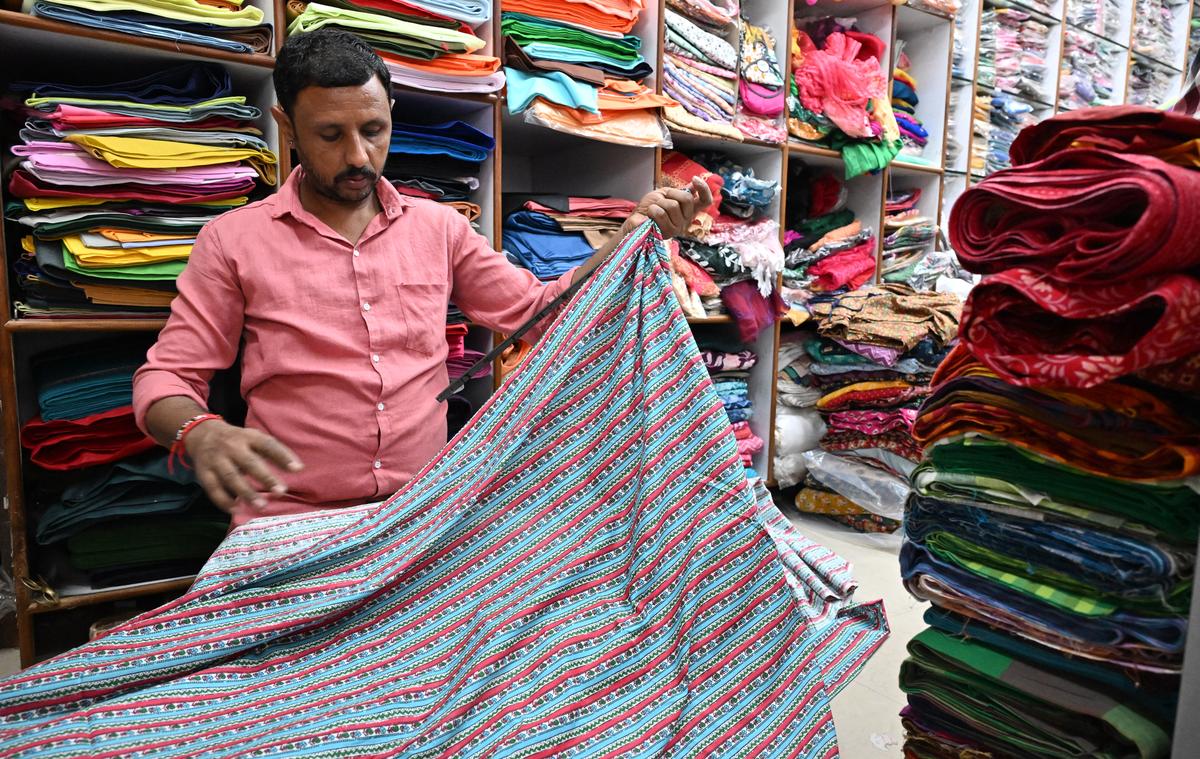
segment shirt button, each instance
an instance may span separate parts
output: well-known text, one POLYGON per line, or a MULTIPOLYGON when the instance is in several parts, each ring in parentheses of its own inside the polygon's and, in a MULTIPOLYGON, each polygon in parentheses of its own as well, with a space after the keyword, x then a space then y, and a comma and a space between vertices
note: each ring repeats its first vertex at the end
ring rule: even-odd
POLYGON ((377 408, 380 412, 381 411, 385 410, 385 404, 381 402, 377 404, 377 408))
POLYGON ((353 256, 358 257, 360 254, 360 252, 357 248, 353 250, 353 256))
POLYGON ((371 358, 373 362, 378 363, 380 360, 380 356, 377 354, 372 354, 371 358))
POLYGON ((382 463, 379 459, 374 462, 374 467, 375 469, 379 469, 382 467, 382 463))
POLYGON ((362 308, 363 311, 369 311, 371 307, 369 303, 363 303, 362 308))

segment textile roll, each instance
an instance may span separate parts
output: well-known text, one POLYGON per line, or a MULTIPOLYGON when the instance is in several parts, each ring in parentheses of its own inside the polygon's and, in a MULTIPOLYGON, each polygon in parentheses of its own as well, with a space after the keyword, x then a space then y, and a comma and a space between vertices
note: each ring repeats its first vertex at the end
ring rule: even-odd
POLYGON ((1119 155, 1091 149, 1074 149, 1058 153, 1042 161, 992 175, 989 180, 967 190, 953 207, 949 229, 952 246, 968 269, 985 275, 1018 267, 1045 274, 1061 282, 1081 285, 1114 284, 1132 278, 1178 271, 1200 264, 1200 173, 1145 155, 1119 155))
POLYGON ((1113 106, 1066 112, 1042 121, 1023 130, 1012 144, 1011 155, 1013 164, 1019 166, 1035 162, 1071 148, 1092 148, 1114 152, 1153 155, 1179 165, 1192 166, 1200 154, 1200 121, 1190 115, 1140 106, 1113 106))
POLYGON ((881 605, 853 605, 847 563, 793 531, 762 488, 752 488, 740 462, 735 437, 671 289, 666 249, 649 222, 627 239, 564 309, 531 354, 434 462, 384 503, 311 515, 256 519, 232 533, 183 597, 111 630, 105 637, 0 681, 0 754, 54 756, 157 750, 165 755, 244 755, 253 751, 358 755, 405 752, 449 755, 667 752, 681 756, 776 756, 801 747, 812 756, 836 753, 829 701, 887 634, 881 605))

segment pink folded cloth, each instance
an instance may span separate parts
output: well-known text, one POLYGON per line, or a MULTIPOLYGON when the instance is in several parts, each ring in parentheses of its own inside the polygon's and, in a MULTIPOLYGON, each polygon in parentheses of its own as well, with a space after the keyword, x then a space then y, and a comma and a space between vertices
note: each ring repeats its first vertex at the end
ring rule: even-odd
POLYGON ((14 155, 24 158, 22 168, 41 181, 65 185, 98 186, 121 184, 169 185, 202 189, 239 186, 247 180, 253 181, 257 175, 254 169, 238 162, 173 169, 118 168, 91 156, 81 149, 68 143, 33 142, 25 145, 15 145, 9 149, 14 155))

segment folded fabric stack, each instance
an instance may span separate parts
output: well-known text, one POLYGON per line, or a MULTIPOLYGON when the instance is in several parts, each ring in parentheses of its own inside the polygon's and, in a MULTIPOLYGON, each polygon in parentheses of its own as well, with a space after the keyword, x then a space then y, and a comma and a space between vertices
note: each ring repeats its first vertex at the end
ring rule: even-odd
POLYGON ((1027 13, 1009 8, 987 9, 981 16, 980 59, 980 83, 1007 93, 1043 102, 1052 101, 1054 92, 1047 90, 1047 82, 1053 78, 1054 72, 1048 68, 1047 61, 1052 29, 1027 13))
POLYGON ((685 132, 724 137, 736 140, 742 140, 742 132, 733 126, 739 98, 739 58, 737 46, 726 38, 734 28, 733 23, 710 31, 683 13, 669 7, 665 12, 665 46, 663 70, 663 90, 680 104, 665 110, 665 116, 671 127, 685 132))
POLYGON ((954 17, 954 33, 952 47, 952 76, 968 79, 972 78, 966 53, 965 41, 967 37, 965 9, 960 8, 954 17))
POLYGON ((488 45, 473 29, 491 18, 491 0, 330 0, 326 3, 287 0, 288 35, 326 27, 337 28, 360 37, 380 55, 397 85, 429 91, 464 93, 485 93, 499 91, 505 84, 499 58, 478 53, 488 45))
POLYGON ((701 346, 701 357, 710 374, 714 388, 724 405, 737 441, 739 455, 750 476, 755 476, 753 457, 764 450, 766 442, 752 431, 750 423, 754 411, 749 392, 750 373, 757 363, 757 354, 746 346, 738 350, 730 350, 737 347, 722 339, 702 336, 698 341, 701 346))
POLYGON ((953 79, 951 83, 949 110, 947 120, 947 129, 945 137, 945 163, 948 168, 954 168, 959 166, 959 161, 964 146, 958 138, 960 119, 970 119, 972 115, 968 108, 968 103, 974 94, 972 84, 963 80, 953 79))
POLYGON ((481 213, 481 207, 470 200, 471 194, 480 187, 479 175, 481 167, 496 146, 493 137, 461 121, 430 125, 412 124, 394 121, 388 157, 383 174, 402 194, 429 199, 452 206, 475 224, 481 213))
POLYGON ((503 228, 503 248, 511 261, 529 270, 542 281, 553 281, 574 267, 583 263, 616 232, 637 206, 634 202, 617 198, 594 198, 551 196, 537 196, 506 217, 503 228))
POLYGON ((885 231, 881 277, 884 282, 904 283, 918 291, 936 290, 940 278, 947 277, 970 281, 958 265, 953 251, 934 251, 939 230, 935 221, 921 214, 916 205, 923 194, 920 188, 893 189, 887 198, 885 206, 885 231))
POLYGON ((1033 106, 1029 103, 1002 92, 997 91, 992 94, 987 114, 990 126, 986 131, 986 153, 984 161, 984 173, 989 174, 1010 167, 1009 149, 1020 130, 1036 121, 1033 106))
POLYGON ((1071 26, 1104 37, 1109 40, 1118 40, 1120 32, 1122 9, 1122 0, 1066 0, 1066 19, 1071 26))
POLYGON ((1200 123, 1189 116, 1132 106, 1070 112, 1027 129, 1013 146, 1014 167, 965 192, 951 216, 951 237, 966 266, 985 277, 964 308, 961 343, 938 369, 932 394, 914 424, 914 435, 925 448, 925 459, 913 474, 901 562, 906 588, 935 606, 926 618, 933 628, 912 641, 900 681, 910 700, 905 716, 913 756, 1004 755, 1168 756, 1200 529, 1200 497, 1190 485, 1200 469, 1200 427, 1195 418, 1200 342, 1188 313, 1199 303, 1200 219, 1194 158, 1200 123))
POLYGON ((184 268, 196 235, 205 223, 229 208, 244 204, 259 185, 276 184, 276 159, 252 122, 263 114, 233 93, 229 74, 219 65, 194 63, 173 67, 136 80, 97 85, 21 82, 10 87, 26 96, 27 120, 11 153, 21 161, 9 177, 5 216, 32 231, 22 242, 23 254, 13 267, 21 297, 16 307, 19 316, 46 318, 90 315, 112 317, 161 316, 175 294, 175 279, 184 268))
POLYGON ((1122 62, 1125 49, 1117 44, 1069 27, 1064 31, 1062 70, 1059 82, 1059 109, 1071 109, 1113 104, 1120 95, 1115 88, 1116 69, 1122 62))
POLYGON ((799 510, 828 515, 861 531, 894 532, 908 491, 907 479, 922 454, 911 431, 917 408, 929 391, 930 378, 956 336, 961 305, 955 296, 917 293, 904 285, 884 285, 867 288, 812 304, 816 332, 801 340, 806 356, 790 353, 785 394, 795 395, 791 384, 821 393, 813 405, 822 415, 825 427, 818 449, 802 454, 809 479, 794 499, 799 510))
MULTIPOLYGON (((483 379, 491 376, 492 370, 491 363, 486 363, 472 371, 476 363, 484 357, 485 353, 464 347, 461 337, 456 342, 456 346, 452 348, 446 362, 447 373, 449 381, 455 381, 470 372, 469 380, 483 379)), ((452 439, 474 414, 477 409, 465 389, 448 398, 447 422, 448 439, 452 439)), ((463 329, 464 335, 466 330, 464 325, 463 329)))
POLYGON ((784 253, 779 238, 779 226, 767 212, 779 193, 779 181, 758 179, 751 168, 739 165, 721 153, 703 152, 689 157, 677 152, 664 154, 662 170, 663 181, 667 186, 686 187, 696 176, 705 180, 714 191, 714 204, 700 214, 686 236, 675 241, 681 261, 673 266, 675 286, 686 315, 697 317, 726 312, 734 318, 741 340, 749 345, 786 310, 776 287, 776 280, 784 265, 784 253), (689 268, 699 268, 703 273, 689 272, 689 268), (714 296, 712 284, 719 290, 714 296))
POLYGON ((179 43, 192 44, 245 54, 271 52, 273 37, 272 25, 264 22, 263 11, 240 0, 23 0, 22 12, 60 22, 179 43))
POLYGON ((168 453, 158 450, 122 460, 114 464, 88 469, 54 498, 36 521, 36 542, 52 549, 44 552, 43 573, 52 585, 73 584, 80 577, 94 589, 196 574, 228 532, 229 517, 207 502, 191 470, 177 464, 170 466, 168 453), (54 559, 65 556, 65 564, 54 559))
POLYGON ((891 103, 901 135, 902 146, 900 154, 907 158, 922 161, 929 133, 915 112, 920 100, 917 91, 917 82, 910 72, 911 62, 904 48, 903 40, 899 40, 897 44, 896 63, 893 73, 891 103))
POLYGON ((785 267, 783 273, 783 297, 789 308, 789 317, 795 325, 807 320, 807 305, 814 296, 844 293, 867 283, 875 274, 877 240, 872 228, 864 225, 846 205, 849 192, 846 184, 829 172, 813 172, 801 162, 793 161, 789 166, 788 219, 798 219, 785 234, 785 267))
POLYGON ((959 0, 909 0, 908 5, 929 12, 946 16, 952 16, 959 12, 961 8, 961 4, 959 0))
POLYGON ((155 443, 136 428, 132 410, 132 376, 145 359, 144 349, 108 345, 89 349, 77 347, 36 357, 32 365, 39 413, 23 425, 21 433, 22 445, 29 450, 30 461, 42 468, 59 471, 114 462, 154 447, 155 443))
POLYGON ((1153 59, 1163 64, 1178 65, 1174 50, 1178 34, 1182 36, 1183 30, 1176 30, 1175 15, 1176 7, 1187 4, 1169 0, 1136 0, 1134 12, 1133 33, 1131 43, 1133 52, 1153 59))
POLYGON ((853 19, 819 19, 797 18, 793 29, 790 88, 788 100, 788 131, 799 140, 830 147, 841 152, 847 179, 884 168, 899 152, 902 144, 900 131, 891 107, 887 77, 881 63, 887 56, 887 44, 880 38, 857 29, 853 19))
POLYGON ((1164 67, 1135 55, 1130 65, 1128 91, 1126 102, 1132 105, 1142 105, 1152 107, 1159 107, 1165 105, 1175 89, 1175 73, 1164 67))
POLYGON ((551 2, 547 0, 504 0, 501 27, 504 35, 508 110, 512 114, 523 113, 526 122, 592 139, 642 147, 670 146, 670 139, 660 116, 663 108, 677 105, 672 98, 658 95, 640 82, 653 72, 641 52, 642 39, 631 33, 645 4, 640 0, 605 0, 601 2, 551 2))
POLYGON ((783 143, 789 138, 783 119, 786 108, 785 80, 775 52, 775 37, 767 26, 757 26, 742 18, 741 23, 741 39, 737 110, 733 125, 746 136, 773 143, 783 143))

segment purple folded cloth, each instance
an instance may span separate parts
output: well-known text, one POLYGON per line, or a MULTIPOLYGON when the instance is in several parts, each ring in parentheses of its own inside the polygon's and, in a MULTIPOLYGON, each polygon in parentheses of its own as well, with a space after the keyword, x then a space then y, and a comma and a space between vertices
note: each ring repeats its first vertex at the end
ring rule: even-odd
POLYGON ((902 353, 899 349, 863 343, 854 343, 836 340, 839 345, 857 354, 884 366, 891 367, 897 363, 902 353))
MULTIPOLYGON (((484 353, 466 348, 462 357, 456 358, 448 358, 446 362, 447 373, 451 382, 461 377, 478 361, 484 357, 484 353)), ((470 375, 470 379, 478 379, 491 375, 492 367, 489 362, 470 375)))

